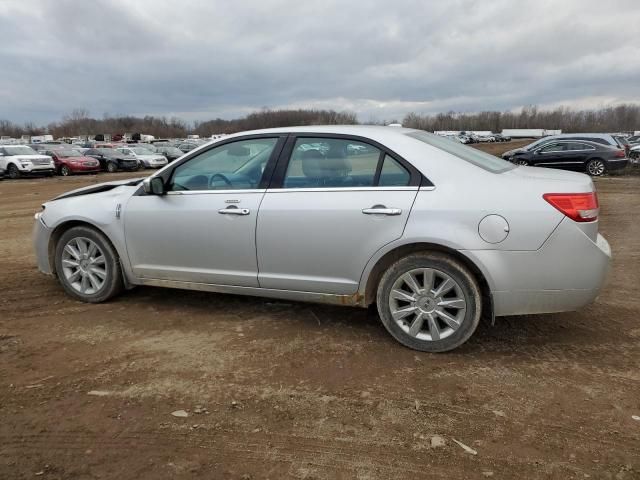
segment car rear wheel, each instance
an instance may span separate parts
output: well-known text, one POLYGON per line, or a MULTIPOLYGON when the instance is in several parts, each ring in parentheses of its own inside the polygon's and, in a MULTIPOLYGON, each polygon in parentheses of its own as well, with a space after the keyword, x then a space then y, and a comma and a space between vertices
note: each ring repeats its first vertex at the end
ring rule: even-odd
POLYGON ((606 165, 604 161, 600 159, 591 159, 586 166, 586 171, 589 175, 594 176, 599 176, 603 175, 606 171, 606 165))
POLYGON ((68 166, 64 165, 60 167, 60 175, 64 176, 68 176, 72 173, 71 172, 68 166))
POLYGON ((399 260, 385 272, 380 282, 377 293, 377 306, 382 322, 391 335, 402 344, 413 349, 428 352, 445 352, 456 348, 468 340, 476 329, 480 319, 481 309, 481 294, 477 281, 464 265, 449 256, 438 253, 422 253, 410 255, 399 260))
POLYGON ((19 179, 21 175, 19 170, 14 164, 10 164, 8 167, 8 174, 9 178, 14 179, 19 179))
POLYGON ((108 173, 113 173, 117 171, 117 166, 116 164, 112 162, 108 162, 106 168, 108 173))
POLYGON ((56 246, 55 258, 56 272, 59 280, 66 292, 71 296, 79 300, 90 303, 97 303, 105 301, 121 292, 123 286, 122 273, 118 255, 114 248, 104 235, 89 227, 79 226, 70 229, 62 234, 56 246))

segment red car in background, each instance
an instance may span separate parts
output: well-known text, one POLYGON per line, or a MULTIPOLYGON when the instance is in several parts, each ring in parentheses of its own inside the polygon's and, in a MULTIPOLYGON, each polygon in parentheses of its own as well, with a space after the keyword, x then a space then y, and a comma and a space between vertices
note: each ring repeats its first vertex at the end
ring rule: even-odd
POLYGON ((53 158, 56 170, 59 175, 66 176, 76 173, 97 173, 101 171, 101 167, 99 161, 91 157, 85 156, 79 151, 71 149, 55 149, 51 150, 47 150, 45 153, 53 158))

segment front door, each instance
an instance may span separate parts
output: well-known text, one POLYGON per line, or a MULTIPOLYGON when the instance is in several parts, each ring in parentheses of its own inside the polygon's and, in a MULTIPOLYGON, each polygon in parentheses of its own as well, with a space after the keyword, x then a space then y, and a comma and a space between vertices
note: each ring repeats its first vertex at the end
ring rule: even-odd
POLYGON ((299 137, 289 143, 290 158, 283 157, 276 170, 275 182, 265 195, 258 215, 257 242, 260 287, 267 288, 337 294, 352 294, 357 291, 361 275, 368 261, 378 249, 401 236, 419 187, 420 174, 412 167, 383 149, 355 139, 331 137, 299 137))
POLYGON ((161 196, 140 194, 132 197, 123 208, 127 252, 135 275, 143 278, 225 285, 258 287, 255 235, 258 210, 265 191, 265 177, 276 157, 278 148, 285 139, 277 137, 258 137, 214 145, 175 167, 166 185, 168 192, 161 196))

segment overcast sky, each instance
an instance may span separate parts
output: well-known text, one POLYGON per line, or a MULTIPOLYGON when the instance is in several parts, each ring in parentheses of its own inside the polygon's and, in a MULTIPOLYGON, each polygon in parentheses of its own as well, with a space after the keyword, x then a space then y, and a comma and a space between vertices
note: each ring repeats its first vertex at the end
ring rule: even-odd
POLYGON ((361 121, 401 119, 407 112, 469 111, 518 109, 524 105, 590 107, 625 102, 640 102, 640 0, 449 0, 381 1, 367 0, 313 1, 243 0, 235 1, 187 0, 0 0, 0 119, 44 123, 58 119, 75 108, 85 108, 94 116, 125 114, 175 115, 190 121, 219 117, 233 118, 261 108, 315 107, 357 112, 361 121))

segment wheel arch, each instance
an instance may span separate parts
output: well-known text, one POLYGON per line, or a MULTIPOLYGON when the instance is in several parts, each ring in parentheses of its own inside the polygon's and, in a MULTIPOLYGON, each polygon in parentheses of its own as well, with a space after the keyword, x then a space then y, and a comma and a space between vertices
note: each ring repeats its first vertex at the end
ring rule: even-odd
POLYGON ((461 263, 468 268, 478 282, 482 296, 483 317, 493 321, 493 302, 490 285, 488 279, 479 266, 468 257, 459 251, 443 245, 426 242, 417 242, 407 244, 399 245, 387 252, 378 259, 375 264, 370 270, 365 280, 364 293, 364 306, 369 306, 375 302, 376 294, 379 283, 386 269, 396 261, 410 254, 421 252, 438 252, 443 253, 453 258, 461 263))
MULTIPOLYGON (((118 260, 123 267, 122 257, 123 253, 118 248, 105 231, 97 225, 85 220, 75 219, 69 219, 57 225, 53 230, 50 236, 48 246, 48 260, 53 274, 57 276, 55 261, 55 252, 58 241, 65 232, 72 228, 79 226, 87 227, 95 230, 104 236, 114 250, 118 255, 118 260)), ((128 279, 124 267, 122 270, 123 280, 127 289, 131 284, 128 279)))

